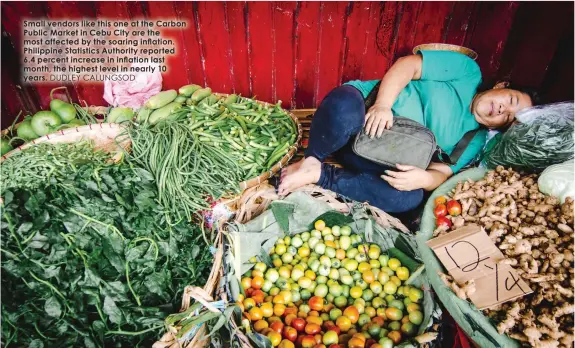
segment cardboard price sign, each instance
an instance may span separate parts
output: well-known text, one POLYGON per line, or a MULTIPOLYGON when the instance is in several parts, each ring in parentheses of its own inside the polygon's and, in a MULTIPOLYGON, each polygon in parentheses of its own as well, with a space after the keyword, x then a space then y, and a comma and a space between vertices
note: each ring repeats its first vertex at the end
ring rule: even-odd
POLYGON ((478 309, 485 309, 516 298, 521 297, 532 292, 528 285, 511 266, 497 263, 505 257, 492 241, 483 229, 477 225, 469 225, 437 238, 430 240, 426 243, 434 252, 457 283, 463 284, 471 279, 475 281, 476 291, 469 297, 478 309))

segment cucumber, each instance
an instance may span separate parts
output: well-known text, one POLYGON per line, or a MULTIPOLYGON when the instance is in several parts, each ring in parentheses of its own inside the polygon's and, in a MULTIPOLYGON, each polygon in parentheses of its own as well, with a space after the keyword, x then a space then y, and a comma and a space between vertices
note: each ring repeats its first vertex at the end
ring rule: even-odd
POLYGON ((189 84, 191 85, 187 85, 180 87, 178 91, 180 95, 184 96, 189 97, 196 91, 202 88, 201 86, 194 84, 189 84))
POLYGON ((212 91, 211 88, 207 87, 209 88, 203 88, 195 91, 191 96, 192 102, 197 103, 201 101, 203 99, 211 95, 212 91))
POLYGON ((174 100, 174 102, 179 102, 177 103, 183 104, 185 101, 186 103, 187 97, 183 95, 181 95, 177 96, 174 100))
POLYGON ((142 123, 147 122, 147 121, 149 117, 152 112, 152 110, 146 107, 142 107, 138 112, 136 120, 137 123, 142 123))
POLYGON ((144 106, 153 110, 161 108, 165 106, 174 101, 178 94, 175 90, 169 90, 167 91, 163 91, 151 97, 145 102, 144 106))
POLYGON ((152 125, 154 125, 163 120, 167 119, 173 112, 178 110, 182 108, 181 104, 176 102, 172 102, 159 109, 153 111, 149 117, 148 122, 152 125))

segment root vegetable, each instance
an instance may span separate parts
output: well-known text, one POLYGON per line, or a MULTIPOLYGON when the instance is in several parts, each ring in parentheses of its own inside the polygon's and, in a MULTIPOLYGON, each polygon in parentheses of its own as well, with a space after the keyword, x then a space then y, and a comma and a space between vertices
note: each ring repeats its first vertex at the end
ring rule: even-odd
MULTIPOLYGON (((486 174, 484 178, 476 182, 469 181, 458 184, 452 194, 452 198, 460 200, 462 207, 462 215, 453 220, 453 226, 448 230, 436 230, 437 234, 442 235, 458 228, 463 224, 478 223, 507 257, 498 263, 513 266, 534 291, 534 293, 483 312, 498 323, 497 328, 501 335, 505 333, 524 344, 539 347, 573 347, 574 317, 575 308, 573 304, 574 292, 574 245, 573 240, 574 200, 568 196, 562 205, 557 198, 544 195, 539 190, 536 174, 523 175, 500 166, 486 174)), ((461 298, 468 298, 471 284, 456 284, 450 276, 441 274, 441 279, 461 298)))

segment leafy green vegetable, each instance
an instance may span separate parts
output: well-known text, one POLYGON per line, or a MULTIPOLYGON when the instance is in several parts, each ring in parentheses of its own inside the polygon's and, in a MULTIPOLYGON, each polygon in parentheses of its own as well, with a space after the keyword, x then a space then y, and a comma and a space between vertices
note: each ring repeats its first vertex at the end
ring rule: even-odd
MULTIPOLYGON (((75 162, 84 149, 51 145, 43 147, 43 151, 64 155, 64 148, 68 148, 69 154, 57 164, 51 164, 57 169, 42 180, 13 182, 21 179, 10 176, 3 192, 4 204, 2 211, 0 234, 1 259, 2 333, 4 346, 48 347, 53 346, 114 347, 148 347, 159 338, 164 329, 164 317, 177 311, 185 285, 203 286, 212 267, 212 255, 207 251, 201 226, 182 222, 171 224, 167 222, 170 213, 158 204, 158 193, 152 174, 141 168, 134 168, 127 164, 111 165, 97 159, 105 159, 95 154, 97 161, 75 162)), ((34 150, 30 157, 21 159, 37 158, 34 150)))
POLYGON ((57 146, 47 143, 41 143, 34 146, 23 151, 15 153, 2 162, 0 169, 2 179, 0 182, 0 193, 3 197, 7 189, 20 188, 36 189, 50 181, 68 177, 76 172, 78 166, 87 163, 103 163, 111 158, 109 155, 102 151, 94 151, 93 143, 88 141, 83 141, 78 143, 66 144, 61 144, 57 146))

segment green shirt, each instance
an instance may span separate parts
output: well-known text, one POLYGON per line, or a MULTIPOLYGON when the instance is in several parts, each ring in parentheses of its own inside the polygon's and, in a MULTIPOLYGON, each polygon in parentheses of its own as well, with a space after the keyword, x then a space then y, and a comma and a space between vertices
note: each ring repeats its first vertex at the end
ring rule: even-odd
MULTIPOLYGON (((393 115, 409 118, 422 124, 433 132, 440 147, 449 154, 453 151, 456 145, 466 132, 476 129, 480 126, 470 111, 471 102, 482 79, 480 69, 474 60, 463 54, 450 51, 420 51, 423 57, 421 80, 412 80, 400 93, 392 108, 393 115)), ((487 131, 479 131, 454 166, 450 166, 454 174, 472 161, 479 153, 484 145, 487 131)), ((355 87, 366 97, 379 80, 363 81, 355 80, 345 83, 355 87)))

